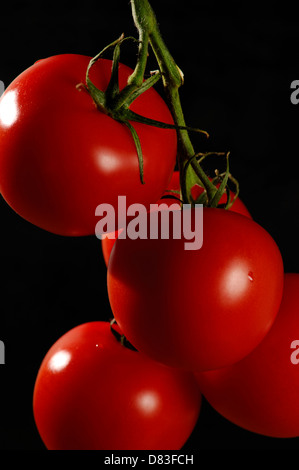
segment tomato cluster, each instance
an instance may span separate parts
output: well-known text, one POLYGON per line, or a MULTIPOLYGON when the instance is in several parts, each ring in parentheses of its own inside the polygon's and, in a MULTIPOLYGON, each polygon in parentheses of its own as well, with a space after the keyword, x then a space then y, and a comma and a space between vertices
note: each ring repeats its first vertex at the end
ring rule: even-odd
MULTIPOLYGON (((118 226, 103 238, 101 245, 107 269, 107 291, 115 323, 96 321, 79 325, 65 333, 50 349, 42 361, 34 386, 33 409, 36 426, 46 447, 53 450, 88 449, 181 449, 190 436, 199 418, 202 394, 216 410, 230 421, 248 430, 268 436, 283 437, 299 436, 299 413, 297 402, 298 374, 290 356, 293 333, 298 327, 297 311, 299 274, 284 274, 283 260, 278 246, 269 233, 255 221, 238 197, 229 209, 206 206, 202 211, 203 244, 199 249, 186 249, 187 236, 182 225, 179 238, 169 226, 168 236, 126 237, 121 235, 126 226, 118 226)), ((90 57, 68 54, 38 61, 13 81, 0 99, 0 188, 2 196, 18 214, 33 224, 52 233, 67 236, 94 235, 95 209, 99 204, 110 204, 117 210, 118 196, 126 196, 128 204, 142 204, 147 211, 143 220, 150 226, 151 204, 158 204, 158 216, 189 212, 191 222, 197 221, 195 207, 181 208, 181 201, 174 202, 169 196, 180 192, 180 173, 176 171, 177 135, 174 129, 163 129, 136 122, 134 126, 142 147, 144 183, 140 180, 140 164, 129 128, 122 122, 99 110, 83 84, 90 57)), ((132 103, 132 110, 158 121, 173 124, 171 113, 158 93, 150 87, 132 103)), ((90 79, 100 89, 108 88, 112 62, 101 58, 90 71, 90 79)), ((121 63, 119 69, 119 87, 124 87, 133 71, 121 63)), ((205 191, 200 184, 192 188, 195 200, 205 191)), ((226 202, 224 194, 218 204, 226 202)))

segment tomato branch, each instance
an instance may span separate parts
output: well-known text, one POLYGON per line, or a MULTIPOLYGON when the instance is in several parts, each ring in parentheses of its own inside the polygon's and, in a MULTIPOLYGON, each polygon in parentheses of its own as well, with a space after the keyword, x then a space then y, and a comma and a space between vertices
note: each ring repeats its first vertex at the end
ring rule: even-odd
MULTIPOLYGON (((158 62, 162 77, 166 97, 175 123, 177 128, 179 148, 178 163, 180 171, 180 177, 182 178, 184 173, 183 169, 187 162, 191 159, 190 171, 187 172, 188 186, 191 187, 195 184, 200 184, 206 189, 208 200, 212 201, 218 190, 211 181, 193 156, 196 154, 189 136, 180 100, 179 89, 182 85, 184 81, 183 73, 176 64, 165 43, 160 32, 154 11, 147 0, 131 0, 131 4, 133 17, 140 38, 145 36, 149 38, 149 41, 158 62)), ((192 202, 189 196, 187 202, 192 202)), ((185 186, 187 184, 182 182, 185 186)))

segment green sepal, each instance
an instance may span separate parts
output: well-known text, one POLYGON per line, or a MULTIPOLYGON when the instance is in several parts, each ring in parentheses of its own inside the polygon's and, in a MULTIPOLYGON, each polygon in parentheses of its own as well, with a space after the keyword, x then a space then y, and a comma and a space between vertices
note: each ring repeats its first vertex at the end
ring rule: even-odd
POLYGON ((127 121, 123 121, 123 125, 124 123, 129 129, 133 138, 135 145, 137 153, 139 165, 139 169, 140 179, 141 183, 144 184, 144 172, 143 157, 141 145, 140 140, 137 133, 135 129, 131 123, 127 121))
POLYGON ((183 130, 187 130, 193 132, 202 133, 209 137, 209 136, 208 132, 200 129, 186 126, 178 126, 174 124, 171 124, 145 117, 134 112, 129 109, 128 109, 123 112, 124 119, 128 120, 133 121, 148 125, 155 127, 164 129, 183 130))

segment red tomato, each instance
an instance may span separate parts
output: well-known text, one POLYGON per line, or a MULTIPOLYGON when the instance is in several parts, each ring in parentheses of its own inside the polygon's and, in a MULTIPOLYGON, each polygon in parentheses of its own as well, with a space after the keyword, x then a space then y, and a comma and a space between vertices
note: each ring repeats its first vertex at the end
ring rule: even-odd
POLYGON ((33 401, 34 418, 42 440, 49 450, 133 450, 180 449, 188 439, 197 421, 201 404, 201 396, 193 374, 162 366, 140 353, 123 346, 113 335, 108 322, 91 322, 75 327, 60 338, 50 349, 43 360, 36 379, 33 401))
POLYGON ((299 307, 298 291, 299 287, 299 274, 286 273, 285 277, 283 297, 280 309, 274 324, 268 334, 254 351, 235 365, 219 370, 196 374, 201 390, 211 405, 223 416, 237 425, 250 431, 271 437, 284 438, 299 437, 299 412, 298 401, 299 379, 298 351, 299 341, 299 319, 298 315, 299 307))
MULTIPOLYGON (((109 257, 115 241, 118 236, 118 232, 105 235, 101 242, 102 252, 103 256, 106 266, 108 266, 109 257)), ((164 195, 180 196, 173 193, 171 191, 180 191, 180 182, 179 180, 180 176, 178 171, 174 171, 170 182, 168 186, 168 190, 164 191, 164 195)), ((231 208, 229 210, 242 214, 250 218, 252 218, 247 208, 243 202, 238 197, 231 208)), ((193 197, 195 198, 199 196, 202 192, 203 188, 197 185, 192 188, 193 197)), ((162 203, 170 205, 175 203, 175 199, 169 198, 171 199, 159 199, 158 204, 162 203)), ((226 203, 226 195, 223 195, 219 203, 226 203)), ((235 193, 231 192, 231 196, 234 197, 235 193)))
POLYGON ((112 248, 113 248, 115 241, 121 229, 119 231, 111 233, 104 235, 101 241, 101 244, 102 252, 105 264, 108 266, 108 264, 112 248))
MULTIPOLYGON (((122 229, 115 232, 104 235, 101 241, 102 252, 103 256, 106 266, 108 266, 109 259, 111 251, 114 245, 115 241, 122 229)), ((168 190, 164 191, 164 196, 167 195, 179 197, 179 194, 175 194, 170 192, 169 190, 174 190, 178 191, 180 189, 179 180, 179 172, 175 171, 172 176, 171 180, 168 186, 168 190)), ((163 207, 172 205, 177 204, 179 210, 181 205, 175 199, 171 198, 164 198, 158 200, 157 204, 163 204, 162 208, 163 207)))
MULTIPOLYGON (((110 204, 116 208, 118 195, 127 196, 127 204, 141 203, 147 206, 161 196, 171 177, 176 159, 177 138, 175 130, 167 130, 132 122, 140 138, 144 162, 144 185, 140 182, 138 157, 133 139, 128 128, 97 109, 91 97, 85 90, 76 88, 84 80, 90 57, 72 54, 64 54, 41 60, 27 69, 12 82, 1 97, 0 104, 0 191, 7 203, 21 216, 35 225, 53 233, 72 236, 93 235, 95 231, 95 208, 102 203, 110 204)), ((153 88, 140 96, 131 106, 132 110, 146 117, 169 123, 173 122, 168 108, 158 93, 153 88)), ((90 78, 99 89, 105 90, 109 81, 112 61, 101 59, 91 68, 90 78)), ((132 70, 123 64, 119 66, 120 88, 123 88, 132 70)))
POLYGON ((254 221, 239 214, 221 209, 203 208, 203 246, 197 250, 185 250, 185 238, 177 239, 117 239, 111 253, 108 268, 108 293, 114 317, 128 339, 138 350, 163 363, 192 370, 209 370, 232 364, 247 355, 264 337, 274 322, 281 301, 283 285, 283 263, 279 249, 270 234, 254 221))

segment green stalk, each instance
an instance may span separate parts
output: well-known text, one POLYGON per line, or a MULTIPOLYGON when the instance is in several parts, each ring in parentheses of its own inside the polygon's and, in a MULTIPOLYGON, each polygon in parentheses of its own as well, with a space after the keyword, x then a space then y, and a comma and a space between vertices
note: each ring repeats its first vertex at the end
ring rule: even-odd
MULTIPOLYGON (((139 33, 139 37, 142 38, 147 34, 151 46, 156 57, 162 77, 166 98, 176 126, 178 126, 178 162, 181 178, 184 173, 184 168, 186 164, 195 154, 195 152, 187 130, 182 129, 182 127, 187 127, 185 121, 179 94, 179 89, 183 82, 183 75, 170 53, 161 35, 155 15, 148 1, 149 0, 131 0, 132 13, 135 25, 139 33)), ((181 181, 181 186, 187 187, 191 188, 195 183, 199 183, 206 189, 208 201, 212 201, 216 193, 217 189, 205 173, 195 158, 190 165, 193 171, 188 171, 185 182, 181 181)), ((182 194, 184 202, 191 202, 189 194, 182 194)))

